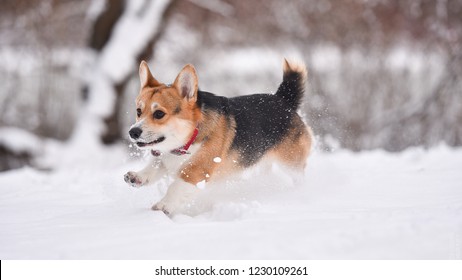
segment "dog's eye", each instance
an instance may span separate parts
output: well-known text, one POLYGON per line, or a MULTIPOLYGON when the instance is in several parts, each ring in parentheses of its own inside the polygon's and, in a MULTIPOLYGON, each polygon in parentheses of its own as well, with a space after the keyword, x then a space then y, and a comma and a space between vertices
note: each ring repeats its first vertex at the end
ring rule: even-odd
POLYGON ((153 117, 156 119, 162 119, 165 115, 165 113, 164 112, 160 110, 156 110, 153 114, 153 117))
POLYGON ((138 107, 136 111, 137 113, 137 117, 140 117, 142 113, 141 109, 139 108, 138 107))

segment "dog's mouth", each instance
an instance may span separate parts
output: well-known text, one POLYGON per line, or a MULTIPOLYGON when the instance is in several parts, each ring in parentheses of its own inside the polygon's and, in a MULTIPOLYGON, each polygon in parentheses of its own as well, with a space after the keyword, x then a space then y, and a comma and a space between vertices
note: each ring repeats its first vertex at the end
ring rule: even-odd
POLYGON ((164 136, 162 136, 158 138, 153 141, 148 143, 142 142, 136 142, 136 145, 139 147, 143 147, 152 145, 162 142, 166 139, 164 136))

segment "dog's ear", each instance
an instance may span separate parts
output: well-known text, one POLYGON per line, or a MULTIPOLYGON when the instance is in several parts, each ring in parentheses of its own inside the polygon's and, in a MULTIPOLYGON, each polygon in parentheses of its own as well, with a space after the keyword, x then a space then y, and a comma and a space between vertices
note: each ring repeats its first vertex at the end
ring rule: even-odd
POLYGON ((149 68, 147 63, 144 60, 140 62, 139 73, 141 88, 146 87, 155 87, 160 85, 160 84, 152 75, 149 68))
POLYGON ((196 102, 197 98, 198 84, 198 80, 196 72, 194 66, 190 64, 186 64, 180 72, 176 78, 174 84, 173 84, 177 89, 182 97, 187 99, 187 100, 192 102, 196 102))

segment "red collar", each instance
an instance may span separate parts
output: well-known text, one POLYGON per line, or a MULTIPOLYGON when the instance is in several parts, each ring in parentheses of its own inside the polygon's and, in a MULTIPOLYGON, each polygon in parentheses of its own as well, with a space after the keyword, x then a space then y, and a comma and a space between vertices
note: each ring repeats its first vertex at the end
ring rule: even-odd
MULTIPOLYGON (((194 142, 195 141, 199 131, 197 126, 194 130, 193 134, 187 143, 183 146, 182 147, 171 150, 170 153, 173 154, 180 156, 182 155, 189 154, 188 150, 190 147, 194 142)), ((160 156, 162 153, 160 151, 156 150, 151 150, 151 154, 154 156, 160 156)))

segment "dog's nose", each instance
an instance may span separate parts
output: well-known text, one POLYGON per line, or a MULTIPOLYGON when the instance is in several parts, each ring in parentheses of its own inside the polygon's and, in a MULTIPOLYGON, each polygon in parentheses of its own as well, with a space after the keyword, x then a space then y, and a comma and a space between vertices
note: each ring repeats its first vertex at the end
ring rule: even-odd
POLYGON ((142 129, 138 128, 140 127, 135 127, 131 129, 130 128, 129 133, 130 137, 135 140, 139 138, 140 137, 142 133, 142 129))

